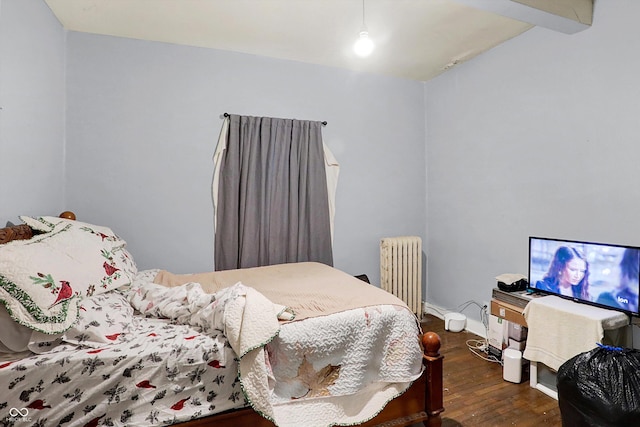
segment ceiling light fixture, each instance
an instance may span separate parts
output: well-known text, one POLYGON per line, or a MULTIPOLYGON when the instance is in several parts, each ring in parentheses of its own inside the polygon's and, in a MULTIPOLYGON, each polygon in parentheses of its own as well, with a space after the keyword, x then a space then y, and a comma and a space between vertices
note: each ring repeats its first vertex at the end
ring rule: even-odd
POLYGON ((361 57, 365 57, 371 54, 374 48, 374 42, 369 38, 369 34, 366 28, 365 23, 365 0, 362 0, 362 26, 357 40, 354 45, 354 50, 356 54, 361 57))

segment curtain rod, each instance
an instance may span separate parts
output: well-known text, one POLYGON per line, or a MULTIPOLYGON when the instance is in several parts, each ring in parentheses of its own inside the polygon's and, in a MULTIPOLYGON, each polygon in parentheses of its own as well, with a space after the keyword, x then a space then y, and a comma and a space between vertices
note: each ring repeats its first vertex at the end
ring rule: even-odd
MULTIPOLYGON (((223 116, 227 118, 230 117, 230 114, 226 112, 222 114, 224 115, 223 116)), ((328 124, 327 121, 323 121, 320 123, 324 126, 326 126, 328 124)))

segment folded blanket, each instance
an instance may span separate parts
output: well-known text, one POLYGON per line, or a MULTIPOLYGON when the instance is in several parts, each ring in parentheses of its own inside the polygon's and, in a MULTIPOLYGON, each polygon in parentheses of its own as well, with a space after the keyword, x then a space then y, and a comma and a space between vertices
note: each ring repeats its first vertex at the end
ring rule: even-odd
POLYGON ((597 343, 601 343, 604 336, 604 330, 616 329, 629 323, 629 319, 624 313, 579 303, 554 296, 546 296, 531 300, 525 308, 523 313, 528 325, 528 336, 523 357, 529 361, 540 362, 557 371, 564 362, 576 355, 595 348, 597 343))

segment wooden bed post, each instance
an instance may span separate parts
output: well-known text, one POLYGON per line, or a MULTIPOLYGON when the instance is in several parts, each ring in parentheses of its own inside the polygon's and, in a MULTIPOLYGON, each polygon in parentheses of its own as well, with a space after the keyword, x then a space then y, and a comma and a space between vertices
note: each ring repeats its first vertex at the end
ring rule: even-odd
POLYGON ((426 380, 426 392, 425 409, 430 419, 424 421, 425 427, 440 427, 442 423, 440 413, 444 411, 443 402, 443 360, 444 356, 440 355, 439 351, 441 344, 440 337, 434 332, 428 332, 422 335, 422 342, 424 350, 423 363, 425 367, 426 380))

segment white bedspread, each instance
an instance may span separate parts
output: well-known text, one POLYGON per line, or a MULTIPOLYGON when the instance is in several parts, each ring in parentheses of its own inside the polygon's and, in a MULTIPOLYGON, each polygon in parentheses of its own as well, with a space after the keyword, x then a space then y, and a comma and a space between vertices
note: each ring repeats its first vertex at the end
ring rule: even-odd
POLYGON ((601 343, 604 336, 604 330, 612 330, 629 324, 629 319, 624 313, 579 303, 554 296, 546 296, 531 300, 527 305, 523 313, 528 325, 528 334, 526 346, 523 357, 529 361, 540 362, 557 371, 564 362, 576 355, 595 348, 597 343, 601 343))
POLYGON ((422 372, 422 356, 415 316, 409 310, 392 305, 361 308, 283 325, 278 337, 266 346, 275 383, 273 387, 272 404, 278 425, 285 426, 325 427, 331 425, 346 425, 359 424, 375 416, 390 400, 403 393, 422 372))
POLYGON ((415 316, 407 309, 395 305, 361 308, 279 325, 277 316, 283 310, 254 289, 239 283, 212 294, 204 293, 197 282, 171 288, 149 283, 134 290, 133 306, 144 313, 164 316, 199 327, 204 331, 219 329, 224 331, 231 346, 239 357, 239 375, 246 398, 255 410, 281 427, 320 427, 361 423, 375 416, 389 401, 405 391, 422 372, 419 332, 415 316))

